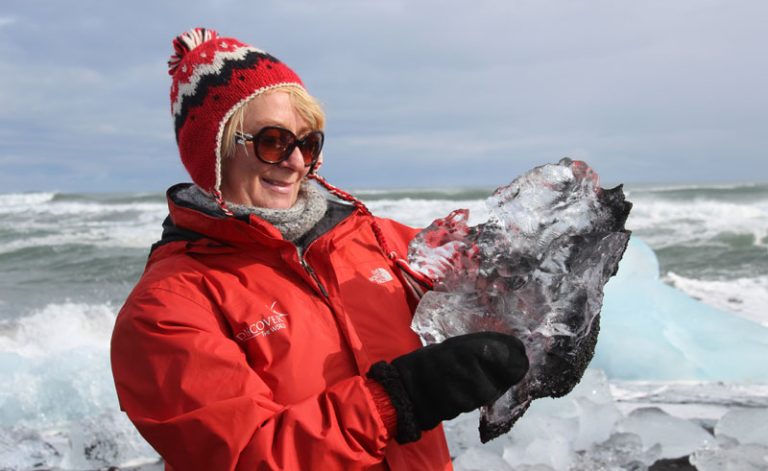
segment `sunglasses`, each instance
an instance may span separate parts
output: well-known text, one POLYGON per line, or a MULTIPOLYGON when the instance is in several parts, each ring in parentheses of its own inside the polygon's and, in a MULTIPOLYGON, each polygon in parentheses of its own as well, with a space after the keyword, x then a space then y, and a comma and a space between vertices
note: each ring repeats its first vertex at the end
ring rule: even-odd
POLYGON ((266 126, 254 135, 235 131, 235 144, 242 144, 252 141, 256 157, 261 161, 268 164, 278 164, 287 160, 293 152, 295 148, 299 148, 305 167, 314 166, 318 159, 324 142, 324 133, 320 131, 312 131, 300 139, 292 132, 284 128, 273 126, 266 126))

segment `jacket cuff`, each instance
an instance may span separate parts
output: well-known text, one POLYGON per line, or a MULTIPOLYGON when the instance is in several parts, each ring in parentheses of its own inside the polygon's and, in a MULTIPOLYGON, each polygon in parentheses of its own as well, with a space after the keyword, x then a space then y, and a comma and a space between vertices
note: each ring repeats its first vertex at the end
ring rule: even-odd
POLYGON ((366 379, 365 384, 371 393, 378 412, 382 419, 390 437, 394 437, 397 430, 397 414, 388 394, 384 388, 376 381, 372 379, 366 379))
POLYGON ((398 372, 394 366, 384 361, 373 364, 366 376, 375 383, 371 388, 371 381, 366 382, 374 398, 377 407, 389 431, 396 430, 395 438, 398 443, 403 444, 418 440, 421 436, 421 430, 416 421, 412 403, 404 387, 398 372), (391 416, 392 408, 395 412, 394 425, 391 416), (387 397, 376 396, 383 392, 387 397))

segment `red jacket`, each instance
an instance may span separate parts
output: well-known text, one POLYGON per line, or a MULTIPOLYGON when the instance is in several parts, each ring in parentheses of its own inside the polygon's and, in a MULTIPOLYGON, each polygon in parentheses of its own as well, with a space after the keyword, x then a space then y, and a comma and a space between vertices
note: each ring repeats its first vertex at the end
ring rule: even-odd
MULTIPOLYGON (((303 256, 273 226, 252 215, 248 221, 211 214, 175 200, 179 185, 168 190, 172 233, 151 254, 144 273, 118 315, 112 339, 112 369, 121 406, 145 438, 163 457, 169 470, 321 469, 326 470, 381 469, 452 469, 442 426, 426 433, 416 442, 402 446, 394 441, 395 413, 383 388, 364 377, 370 366, 378 360, 389 360, 420 347, 419 340, 409 327, 416 300, 408 296, 389 259, 383 255, 372 230, 370 217, 354 211, 307 246, 303 256)), ((392 249, 403 255, 415 230, 386 219, 376 219, 392 249)))

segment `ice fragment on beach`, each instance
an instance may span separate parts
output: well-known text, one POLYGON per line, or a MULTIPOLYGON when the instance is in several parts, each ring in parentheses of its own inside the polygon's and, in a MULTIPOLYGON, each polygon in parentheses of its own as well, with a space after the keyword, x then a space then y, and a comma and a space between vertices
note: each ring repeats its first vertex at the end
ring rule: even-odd
POLYGON ((527 376, 494 404, 482 410, 480 433, 484 442, 505 433, 536 398, 566 395, 580 380, 593 354, 597 336, 604 284, 615 273, 630 236, 623 226, 632 205, 625 201, 621 186, 608 191, 599 187, 597 174, 583 162, 562 159, 559 163, 537 167, 498 190, 486 201, 492 216, 486 223, 469 227, 467 210, 458 210, 434 222, 410 243, 409 264, 435 281, 434 290, 425 294, 417 309, 412 326, 428 344, 465 333, 481 331, 497 331, 515 334, 525 343, 531 367, 527 376))
POLYGON ((645 471, 651 465, 658 460, 661 452, 661 447, 657 444, 648 449, 644 449, 642 439, 637 435, 630 433, 613 433, 609 439, 592 447, 587 451, 579 452, 570 469, 572 471, 617 470, 645 471))
MULTIPOLYGON (((756 421, 764 421, 764 386, 726 385, 719 383, 644 383, 607 384, 605 375, 600 370, 588 369, 581 381, 569 394, 556 400, 544 399, 534 401, 522 419, 506 434, 488 443, 480 444, 476 426, 480 411, 474 411, 444 423, 450 450, 457 470, 465 469, 455 463, 466 463, 469 470, 476 459, 485 463, 494 463, 488 454, 497 454, 514 470, 625 471, 644 471, 648 469, 672 469, 687 462, 688 458, 662 459, 662 446, 654 436, 649 447, 638 434, 619 431, 625 425, 615 398, 625 405, 641 403, 692 404, 709 407, 732 407, 736 404, 750 404, 743 408, 744 412, 754 412, 756 421)), ((768 470, 768 444, 740 444, 736 439, 721 433, 690 455, 690 460, 700 471, 729 470, 768 470)), ((695 423, 706 422, 709 430, 740 429, 745 422, 740 419, 741 413, 728 413, 720 419, 690 419, 695 423)), ((652 423, 655 416, 664 423, 670 418, 665 413, 644 414, 652 423)), ((729 433, 741 436, 743 430, 729 433)), ((508 469, 500 464, 498 469, 508 469)))
POLYGON ((750 471, 763 471, 768 469, 768 445, 762 444, 740 444, 735 440, 726 437, 722 438, 719 437, 716 445, 705 447, 694 452, 689 459, 690 463, 695 466, 698 471, 720 471, 727 470, 750 471))
POLYGON ((512 469, 500 455, 491 451, 476 447, 467 450, 453 462, 454 471, 485 471, 490 470, 507 471, 512 471, 512 469))
POLYGON ((76 426, 69 432, 69 450, 66 450, 65 458, 72 468, 87 469, 119 464, 123 466, 130 457, 142 456, 150 457, 154 454, 147 442, 140 436, 124 414, 114 411, 108 411, 93 417, 86 417, 78 421, 76 426))
POLYGON ((573 459, 573 454, 570 444, 564 436, 559 433, 551 437, 547 437, 543 436, 536 438, 527 445, 520 455, 519 447, 508 446, 505 450, 503 457, 507 462, 512 464, 514 470, 527 469, 550 469, 555 470, 570 469, 573 459), (531 461, 535 464, 524 464, 531 461))
POLYGON ((768 408, 746 408, 744 409, 733 409, 727 412, 719 421, 715 427, 716 443, 704 447, 696 451, 691 455, 690 462, 701 471, 740 470, 768 470, 768 408))
POLYGON ((33 469, 43 463, 59 462, 61 456, 57 449, 41 436, 39 432, 23 426, 16 426, 11 428, 0 428, 0 469, 33 469))
POLYGON ((645 448, 649 448, 658 443, 661 447, 660 459, 678 458, 688 455, 694 451, 715 442, 714 437, 699 425, 687 420, 671 416, 659 408, 653 407, 647 407, 634 410, 623 420, 617 426, 617 431, 636 434, 642 439, 645 448))
POLYGON ((715 432, 716 436, 727 436, 732 438, 743 444, 755 444, 768 446, 768 408, 753 408, 751 409, 732 409, 723 416, 717 424, 715 428, 715 432))
POLYGON ((23 425, 8 427, 0 427, 0 470, 25 469, 94 469, 112 465, 127 465, 133 457, 142 456, 152 457, 137 462, 149 462, 155 460, 155 453, 150 446, 139 434, 124 414, 116 410, 102 413, 97 416, 83 418, 68 424, 41 432, 23 425))
POLYGON ((491 445, 499 441, 507 442, 504 448, 504 457, 515 470, 524 465, 546 464, 556 469, 568 469, 577 452, 591 448, 595 444, 607 440, 621 415, 611 397, 605 376, 600 370, 588 370, 579 384, 565 397, 557 401, 546 399, 534 402, 523 419, 504 437, 487 444, 491 445))

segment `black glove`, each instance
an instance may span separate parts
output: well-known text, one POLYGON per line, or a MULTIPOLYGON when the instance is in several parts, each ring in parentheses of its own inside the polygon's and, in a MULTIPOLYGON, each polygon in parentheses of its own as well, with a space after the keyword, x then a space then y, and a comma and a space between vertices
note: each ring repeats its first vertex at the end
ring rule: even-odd
POLYGON ((396 440, 401 444, 417 440, 423 431, 435 428, 441 421, 450 419, 496 400, 513 385, 524 377, 528 369, 528 361, 522 342, 514 336, 493 332, 480 332, 450 338, 441 343, 424 347, 395 359, 389 364, 382 361, 373 365, 366 376, 381 384, 389 395, 397 414, 398 423, 396 440))

